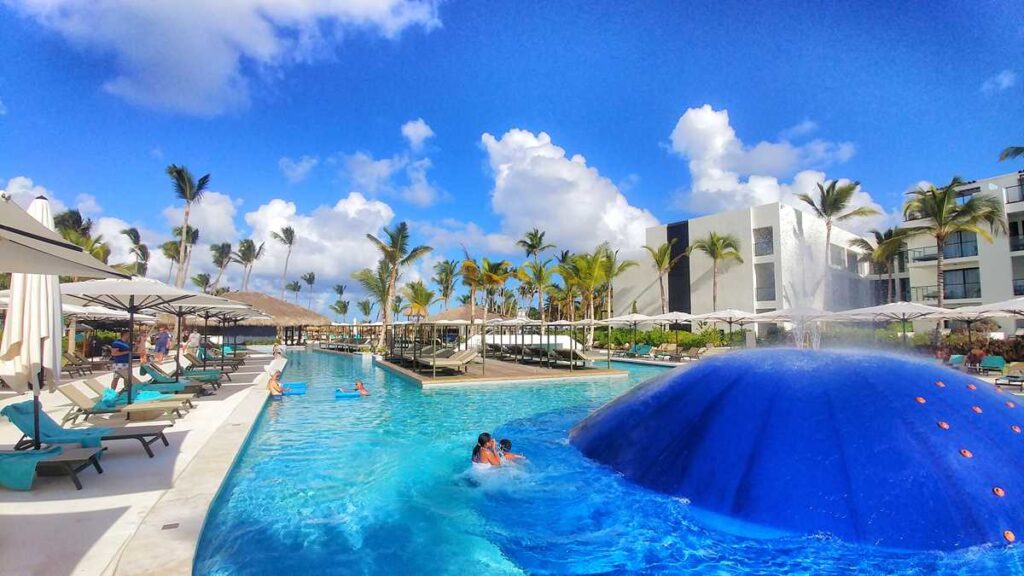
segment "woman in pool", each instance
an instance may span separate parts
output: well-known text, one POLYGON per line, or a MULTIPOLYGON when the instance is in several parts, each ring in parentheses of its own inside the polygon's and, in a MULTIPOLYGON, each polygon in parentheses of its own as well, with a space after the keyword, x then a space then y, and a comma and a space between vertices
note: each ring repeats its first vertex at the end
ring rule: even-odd
POLYGON ((495 442, 489 433, 483 432, 478 437, 478 444, 474 446, 471 459, 474 467, 501 467, 501 461, 496 453, 495 442))

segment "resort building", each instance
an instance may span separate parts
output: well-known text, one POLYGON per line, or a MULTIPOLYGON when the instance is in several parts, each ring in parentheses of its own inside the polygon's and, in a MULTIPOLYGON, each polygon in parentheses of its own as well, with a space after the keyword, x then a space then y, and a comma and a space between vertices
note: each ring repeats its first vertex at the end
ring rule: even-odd
MULTIPOLYGON (((713 261, 698 250, 685 255, 692 242, 706 237, 712 232, 731 235, 739 240, 739 252, 744 262, 722 261, 718 270, 717 310, 732 308, 748 311, 763 312, 795 307, 842 309, 872 305, 871 285, 866 276, 867 266, 859 261, 859 253, 848 246, 857 235, 833 225, 828 254, 829 281, 826 287, 822 281, 825 258, 826 227, 823 221, 790 205, 777 202, 709 215, 647 229, 646 244, 652 248, 674 240, 672 247, 673 258, 680 258, 664 280, 667 310, 699 314, 713 311, 713 261)), ((658 274, 647 257, 642 253, 636 258, 640 265, 630 269, 614 282, 614 306, 617 315, 627 313, 634 307, 639 314, 661 314, 661 289, 658 274)))

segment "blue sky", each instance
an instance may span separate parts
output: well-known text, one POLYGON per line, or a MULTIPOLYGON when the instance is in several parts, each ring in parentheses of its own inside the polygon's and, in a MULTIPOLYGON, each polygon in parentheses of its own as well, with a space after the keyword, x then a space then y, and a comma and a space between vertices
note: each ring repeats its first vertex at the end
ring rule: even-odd
MULTIPOLYGON (((172 191, 163 170, 172 161, 213 176, 213 198, 200 225, 200 237, 213 240, 265 235, 280 222, 328 229, 310 232, 294 276, 310 267, 331 284, 372 260, 359 238, 387 223, 410 220, 418 239, 453 255, 464 242, 477 252, 499 254, 532 222, 547 228, 559 243, 579 249, 606 239, 624 248, 635 248, 644 226, 728 207, 784 199, 825 177, 857 179, 864 185, 859 201, 895 210, 905 190, 923 180, 942 182, 957 174, 973 179, 1022 168, 996 159, 1000 149, 1024 141, 1024 21, 1015 2, 936 2, 897 7, 884 3, 795 2, 756 11, 743 2, 676 3, 340 1, 334 7, 259 0, 230 7, 185 1, 142 7, 115 1, 87 10, 71 0, 13 0, 0 4, 0 186, 17 193, 45 191, 67 206, 82 205, 113 235, 124 221, 141 227, 152 244, 164 239, 174 218, 172 191), (401 128, 417 118, 411 136, 433 133, 417 147, 401 128)), ((256 268, 258 287, 275 288, 278 253, 256 268)))

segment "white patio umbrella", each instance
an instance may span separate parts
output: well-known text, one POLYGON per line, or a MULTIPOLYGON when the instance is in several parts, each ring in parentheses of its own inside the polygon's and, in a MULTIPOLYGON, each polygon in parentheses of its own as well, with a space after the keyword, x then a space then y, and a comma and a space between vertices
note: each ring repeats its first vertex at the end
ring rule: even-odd
POLYGON ((742 326, 746 323, 752 322, 755 314, 737 309, 726 309, 697 315, 692 317, 692 321, 713 322, 722 322, 727 323, 729 327, 730 343, 731 345, 731 338, 732 328, 734 324, 742 326))
MULTIPOLYGON (((200 305, 219 302, 225 299, 183 290, 152 279, 136 277, 129 279, 110 279, 89 281, 66 284, 61 286, 62 295, 72 303, 82 305, 96 305, 126 311, 129 316, 129 344, 133 347, 135 315, 144 310, 176 305, 180 307, 192 304, 200 305)), ((132 404, 132 372, 134 357, 130 352, 128 372, 126 376, 127 386, 127 403, 132 404)))
MULTIPOLYGON (((69 319, 68 336, 68 350, 74 350, 76 345, 74 340, 77 329, 77 322, 81 320, 120 320, 127 321, 129 317, 126 312, 98 306, 80 306, 62 302, 62 310, 63 316, 69 319)), ((138 322, 151 322, 156 320, 155 316, 140 314, 134 320, 138 322)))
POLYGON ((1024 297, 1020 297, 1004 301, 961 308, 956 310, 966 310, 982 312, 1004 313, 1013 316, 1024 316, 1024 297))
POLYGON ((936 317, 948 311, 946 309, 910 302, 895 302, 881 305, 837 312, 832 317, 837 320, 868 320, 875 321, 882 319, 901 321, 902 341, 906 345, 906 322, 927 317, 936 317))
POLYGON ((41 195, 31 203, 27 213, 7 198, 0 200, 0 269, 12 273, 3 338, 0 342, 0 376, 13 389, 24 392, 31 387, 33 392, 34 422, 34 448, 40 448, 39 419, 39 395, 46 382, 54 386, 59 383, 63 326, 61 299, 58 274, 87 274, 91 276, 119 276, 121 275, 75 247, 71 249, 64 240, 53 231, 54 223, 49 202, 41 195))
POLYGON ((946 309, 935 317, 966 322, 968 329, 969 345, 972 339, 971 325, 984 319, 998 317, 1006 318, 1019 316, 1024 314, 1024 302, 1017 303, 1015 299, 1007 301, 983 305, 968 306, 957 308, 946 309))

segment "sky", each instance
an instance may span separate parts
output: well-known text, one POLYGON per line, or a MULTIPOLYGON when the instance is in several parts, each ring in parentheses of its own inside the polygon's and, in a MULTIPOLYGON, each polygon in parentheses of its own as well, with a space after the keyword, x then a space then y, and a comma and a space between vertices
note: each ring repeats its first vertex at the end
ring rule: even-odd
MULTIPOLYGON (((353 303, 360 295, 351 272, 374 264, 376 256, 364 236, 406 220, 416 243, 432 245, 435 253, 406 274, 405 280, 428 276, 435 260, 470 254, 522 261, 515 239, 536 226, 561 248, 586 251, 604 240, 627 252, 638 250, 647 227, 718 211, 792 198, 826 179, 854 179, 863 185, 855 200, 886 214, 857 224, 862 229, 895 223, 904 193, 920 183, 987 177, 1023 169, 1021 162, 997 162, 1002 147, 1024 144, 1024 22, 1017 2, 777 2, 752 9, 747 2, 487 2, 411 0, 274 0, 139 2, 128 0, 0 0, 0 187, 20 202, 45 193, 58 207, 77 207, 90 216, 113 250, 111 263, 129 260, 122 228, 136 225, 153 248, 168 238, 182 213, 164 169, 174 162, 211 177, 210 191, 193 213, 201 235, 190 272, 211 271, 207 244, 250 237, 267 243, 267 254, 254 268, 253 288, 276 293, 286 252, 269 234, 288 224, 299 233, 288 279, 313 270, 319 277, 313 307, 324 311, 333 300, 326 288, 347 283, 353 303)), ((149 276, 166 279, 169 264, 156 249, 149 276)), ((237 287, 242 270, 233 266, 226 281, 237 287)))

